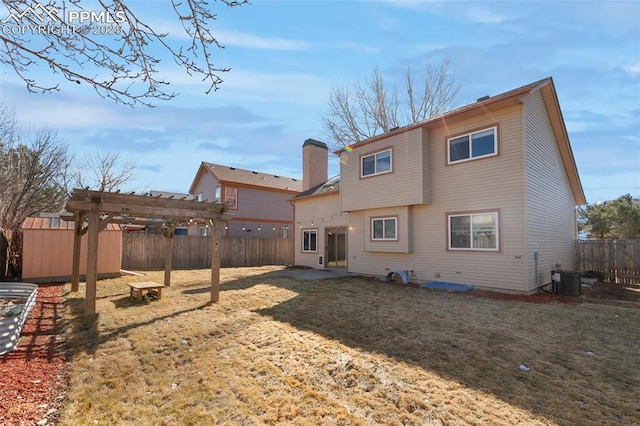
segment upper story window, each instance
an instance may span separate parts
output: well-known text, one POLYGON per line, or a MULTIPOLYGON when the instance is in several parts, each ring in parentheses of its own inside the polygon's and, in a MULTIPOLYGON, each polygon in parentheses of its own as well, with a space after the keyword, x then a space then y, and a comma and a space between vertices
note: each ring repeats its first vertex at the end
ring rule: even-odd
POLYGON ((455 214, 448 215, 449 235, 449 250, 477 250, 498 251, 498 212, 455 214))
POLYGON ((302 247, 302 252, 317 252, 317 230, 303 230, 302 247))
POLYGON ((203 199, 203 194, 201 193, 197 193, 196 195, 195 193, 194 199, 197 201, 202 201, 203 199))
POLYGON ((238 203, 238 189, 235 187, 225 187, 225 204, 229 205, 229 208, 233 209, 237 209, 238 203))
POLYGON ((487 157, 497 155, 498 150, 497 137, 497 126, 473 132, 458 136, 448 139, 448 164, 453 163, 466 161, 478 158, 487 157))
POLYGON ((221 198, 221 186, 220 188, 219 186, 215 188, 214 195, 214 201, 216 202, 220 202, 221 198))
POLYGON ((388 217, 386 218, 372 218, 371 223, 371 239, 374 241, 394 240, 393 241, 397 240, 397 217, 388 217))
POLYGON ((361 177, 365 177, 380 174, 392 172, 392 149, 387 149, 383 151, 361 157, 361 177))

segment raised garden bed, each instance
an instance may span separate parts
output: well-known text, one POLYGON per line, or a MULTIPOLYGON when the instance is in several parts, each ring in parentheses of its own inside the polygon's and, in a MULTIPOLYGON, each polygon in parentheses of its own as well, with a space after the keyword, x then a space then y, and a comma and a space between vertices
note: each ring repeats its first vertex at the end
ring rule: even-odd
POLYGON ((23 326, 28 316, 36 301, 38 287, 36 284, 22 283, 0 283, 0 356, 13 350, 16 346, 23 326))

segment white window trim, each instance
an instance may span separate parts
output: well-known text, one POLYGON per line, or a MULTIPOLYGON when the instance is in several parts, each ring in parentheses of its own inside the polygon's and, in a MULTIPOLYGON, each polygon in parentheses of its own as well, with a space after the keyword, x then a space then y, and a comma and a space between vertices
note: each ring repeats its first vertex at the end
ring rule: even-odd
POLYGON ((486 128, 467 133, 457 135, 453 137, 448 138, 447 143, 447 164, 456 164, 464 162, 471 161, 478 159, 496 156, 498 153, 498 130, 497 126, 494 126, 486 128), (494 149, 493 153, 472 157, 472 135, 484 132, 489 130, 493 130, 494 142, 494 149), (451 155, 451 149, 450 145, 452 140, 461 138, 466 136, 469 138, 469 157, 464 159, 456 160, 452 161, 450 157, 451 155))
MULTIPOLYGON (((303 253, 317 253, 318 251, 318 230, 316 229, 304 229, 302 231, 301 248, 303 253), (304 234, 308 232, 310 236, 312 232, 316 234, 315 245, 316 245, 315 250, 305 250, 304 247, 304 234)), ((311 239, 309 236, 309 244, 311 247, 311 239)))
POLYGON ((447 223, 448 233, 447 237, 448 243, 448 250, 455 251, 472 251, 495 252, 500 252, 500 222, 499 224, 500 216, 498 211, 487 211, 485 212, 478 212, 454 214, 447 214, 447 223), (470 216, 470 243, 473 244, 473 216, 478 215, 487 215, 489 214, 495 216, 496 229, 495 230, 496 248, 490 248, 458 247, 452 247, 451 240, 451 217, 461 217, 470 216))
POLYGON ((229 205, 230 210, 231 209, 237 209, 238 207, 238 188, 236 187, 224 187, 224 194, 225 192, 224 199, 224 203, 229 205), (227 193, 235 191, 235 197, 230 197, 227 193), (234 200, 234 204, 230 204, 228 201, 229 199, 234 200))
POLYGON ((360 178, 366 178, 379 175, 390 173, 393 171, 393 153, 391 148, 386 149, 362 156, 360 160, 360 178), (363 163, 364 159, 370 157, 374 157, 374 169, 377 164, 375 160, 375 156, 386 152, 389 152, 390 167, 389 170, 381 172, 375 171, 371 174, 363 175, 363 163))
POLYGON ((371 218, 371 241, 398 241, 398 217, 394 216, 389 217, 375 217, 371 218), (395 236, 394 238, 375 238, 374 233, 374 221, 380 221, 381 219, 383 222, 383 233, 386 228, 384 221, 389 220, 394 220, 395 236))

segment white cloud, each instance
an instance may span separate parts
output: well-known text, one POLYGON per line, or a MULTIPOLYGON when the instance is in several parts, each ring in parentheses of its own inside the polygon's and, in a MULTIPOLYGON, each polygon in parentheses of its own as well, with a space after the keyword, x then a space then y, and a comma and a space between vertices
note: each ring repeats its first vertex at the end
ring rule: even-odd
POLYGON ((624 67, 625 72, 631 76, 633 78, 637 77, 635 76, 639 74, 640 74, 640 62, 639 64, 631 65, 624 67))
MULTIPOLYGON (((311 49, 311 43, 304 41, 286 38, 260 35, 245 32, 235 31, 229 31, 219 28, 212 30, 212 34, 221 45, 266 50, 295 51, 301 51, 311 49)), ((157 19, 150 24, 159 33, 165 33, 171 38, 181 40, 190 40, 191 38, 180 23, 175 21, 163 19, 157 19)))
POLYGON ((469 8, 465 14, 467 18, 471 21, 476 23, 487 24, 498 24, 504 22, 507 18, 504 16, 488 10, 487 9, 469 8))
POLYGON ((311 49, 311 44, 305 41, 274 37, 262 36, 247 33, 231 31, 217 30, 215 36, 222 45, 267 50, 280 50, 299 51, 311 49))

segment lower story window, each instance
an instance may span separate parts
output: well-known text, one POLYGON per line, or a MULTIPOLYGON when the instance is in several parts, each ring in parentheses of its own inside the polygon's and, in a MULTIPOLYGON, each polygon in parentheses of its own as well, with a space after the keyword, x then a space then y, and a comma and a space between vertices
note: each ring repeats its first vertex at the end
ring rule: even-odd
POLYGON ((302 247, 302 252, 317 252, 317 230, 303 230, 302 247))
POLYGON ((372 222, 371 226, 372 232, 372 240, 378 241, 379 240, 397 240, 397 217, 390 217, 388 218, 372 218, 372 222))
POLYGON ((496 251, 499 249, 498 244, 498 212, 487 212, 484 213, 452 214, 448 216, 449 238, 449 250, 481 250, 496 251))

